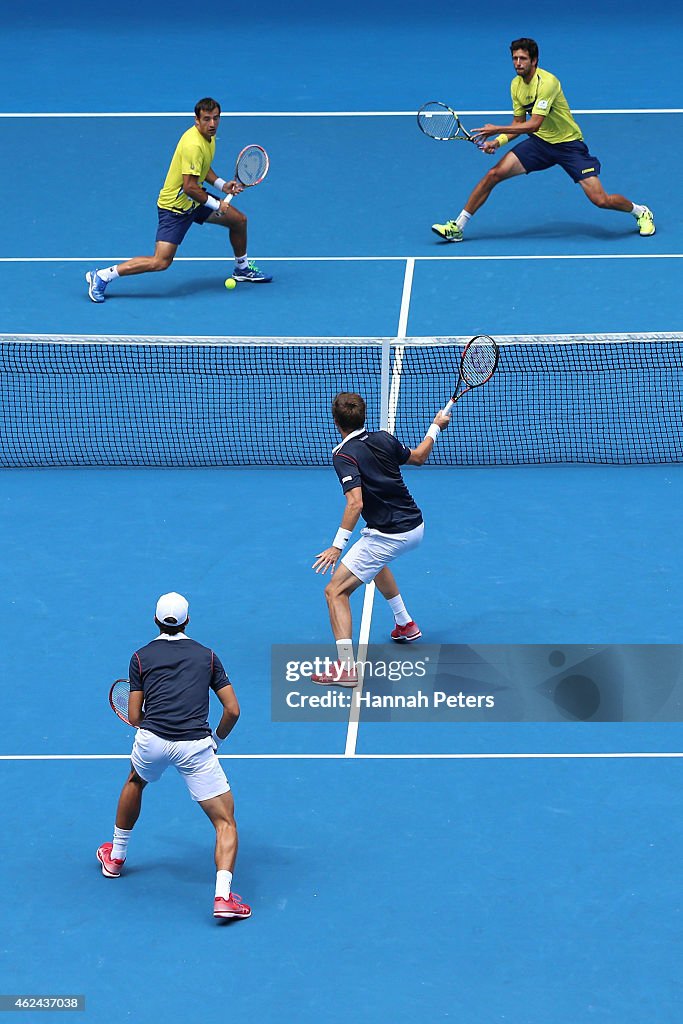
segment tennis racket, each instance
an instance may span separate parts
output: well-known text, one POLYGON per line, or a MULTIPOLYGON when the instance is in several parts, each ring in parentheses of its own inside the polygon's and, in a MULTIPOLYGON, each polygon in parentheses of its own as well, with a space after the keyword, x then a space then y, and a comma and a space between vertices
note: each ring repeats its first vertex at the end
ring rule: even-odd
MULTIPOLYGON (((243 187, 252 187, 262 182, 268 173, 269 167, 269 158, 265 150, 259 145, 251 144, 242 149, 237 158, 234 177, 243 187)), ((221 202, 231 203, 234 198, 234 194, 223 194, 221 202)))
POLYGON ((496 342, 489 336, 476 336, 469 341, 463 351, 460 362, 458 381, 454 393, 444 409, 444 413, 449 413, 456 401, 469 391, 484 384, 491 379, 497 368, 499 357, 499 348, 496 342))
POLYGON ((431 138, 441 141, 468 141, 480 147, 478 143, 463 125, 457 113, 445 104, 437 101, 431 101, 420 108, 417 114, 417 122, 421 131, 431 138))
POLYGON ((114 712, 125 724, 130 725, 128 717, 128 700, 130 692, 129 680, 127 679, 117 679, 111 687, 109 695, 110 706, 114 712))

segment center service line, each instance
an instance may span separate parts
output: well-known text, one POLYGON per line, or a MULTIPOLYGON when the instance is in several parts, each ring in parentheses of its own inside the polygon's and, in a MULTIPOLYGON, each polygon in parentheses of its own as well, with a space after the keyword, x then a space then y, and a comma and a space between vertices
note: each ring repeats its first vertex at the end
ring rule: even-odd
MULTIPOLYGON (((404 346, 399 343, 406 338, 415 262, 414 258, 407 258, 406 263, 399 315, 395 352, 391 376, 391 384, 388 399, 388 409, 381 409, 381 426, 390 432, 394 432, 404 346)), ((366 586, 359 636, 358 661, 366 661, 376 586, 374 581, 366 586)), ((352 757, 356 755, 360 713, 360 706, 353 695, 352 700, 346 737, 345 756, 352 757)), ((363 687, 363 669, 358 672, 359 683, 352 693, 361 695, 363 687)), ((387 374, 388 360, 383 360, 383 376, 387 374)))

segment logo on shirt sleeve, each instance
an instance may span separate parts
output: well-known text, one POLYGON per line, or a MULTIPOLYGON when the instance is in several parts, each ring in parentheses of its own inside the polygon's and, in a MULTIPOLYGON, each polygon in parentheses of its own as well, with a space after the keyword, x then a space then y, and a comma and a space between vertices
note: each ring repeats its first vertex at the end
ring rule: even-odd
POLYGON ((548 101, 544 99, 539 101, 536 105, 539 109, 546 110, 548 106, 548 101))
POLYGON ((343 478, 342 479, 342 483, 348 482, 352 480, 353 479, 351 476, 347 476, 343 478))

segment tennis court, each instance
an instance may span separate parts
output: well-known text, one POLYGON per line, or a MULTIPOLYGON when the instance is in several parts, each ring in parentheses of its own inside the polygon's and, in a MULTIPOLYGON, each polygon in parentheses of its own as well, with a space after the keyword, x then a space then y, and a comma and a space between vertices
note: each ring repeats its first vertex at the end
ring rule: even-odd
MULTIPOLYGON (((633 28, 643 16, 635 4, 598 2, 589 25, 565 12, 550 28, 540 14, 521 25, 503 4, 485 19, 438 2, 417 19, 408 4, 265 4, 229 17, 213 11, 210 43, 187 33, 185 8, 120 5, 113 16, 70 3, 59 11, 40 2, 7 22, 6 80, 0 114, 3 150, 26 157, 32 202, 9 202, 0 243, 0 335, 22 337, 3 362, 3 450, 22 453, 2 474, 4 681, 0 696, 5 930, 0 995, 84 995, 86 1020, 193 1021, 209 1014, 266 1022, 460 1020, 468 1024, 678 1021, 678 1003, 681 726, 677 720, 430 721, 274 720, 271 704, 272 645, 332 645, 321 580, 310 567, 338 526, 342 495, 325 455, 335 442, 327 395, 352 384, 366 392, 374 428, 387 398, 401 439, 414 445, 450 392, 449 347, 428 342, 484 332, 501 339, 501 368, 487 395, 467 395, 431 466, 405 473, 426 520, 426 541, 395 570, 410 610, 432 645, 679 645, 682 598, 681 321, 677 287, 683 239, 674 186, 682 114, 675 97, 683 26, 678 12, 649 11, 645 73, 634 69, 633 28), (235 795, 241 846, 233 885, 254 910, 252 920, 224 927, 212 920, 213 832, 173 774, 147 789, 122 880, 105 883, 94 852, 109 836, 134 734, 107 710, 107 691, 136 648, 152 638, 154 601, 169 589, 189 596, 193 636, 220 653, 242 706, 242 720, 220 753, 235 795), (509 39, 534 35, 602 166, 603 183, 654 210, 658 233, 642 240, 631 217, 595 210, 560 170, 504 183, 474 220, 463 246, 440 246, 429 225, 456 214, 488 164, 474 147, 434 143, 418 133, 413 113, 426 99, 445 98, 474 125, 508 116, 509 39), (226 172, 242 144, 259 142, 271 155, 269 178, 237 203, 249 216, 249 256, 275 278, 268 287, 222 287, 232 265, 223 231, 193 227, 168 272, 116 281, 99 307, 88 301, 84 272, 153 249, 157 187, 196 98, 208 92, 224 104, 215 167, 226 172), (206 416, 184 423, 185 464, 169 465, 165 430, 189 395, 206 416), (625 457, 584 462, 581 445, 613 432, 625 457), (571 422, 574 457, 546 463, 536 455, 571 422), (541 392, 525 343, 556 368, 541 392), (512 436, 518 464, 482 465, 482 452, 506 450, 512 436), (445 36, 468 40, 449 61, 434 58, 445 36), (392 386, 383 398, 380 362, 389 345, 392 386), (121 404, 108 399, 107 380, 126 381, 121 404), (637 411, 623 423, 611 410, 621 408, 632 393, 637 411), (64 397, 83 419, 62 419, 64 397), (16 410, 25 418, 21 444, 15 442, 16 410)), ((354 641, 386 642, 393 616, 371 589, 354 596, 354 641)), ((58 1012, 23 1010, 29 1022, 58 1012)))

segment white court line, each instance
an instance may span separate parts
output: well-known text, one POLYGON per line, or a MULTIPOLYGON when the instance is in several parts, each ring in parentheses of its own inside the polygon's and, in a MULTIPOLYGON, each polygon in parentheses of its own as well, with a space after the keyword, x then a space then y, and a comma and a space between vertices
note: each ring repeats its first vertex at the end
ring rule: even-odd
MULTIPOLYGON (((407 257, 402 294, 397 335, 398 340, 406 338, 413 279, 415 259, 414 257, 407 257)), ((390 432, 393 432, 393 425, 389 427, 390 432)))
MULTIPOLYGON (((366 585, 359 637, 358 660, 362 662, 366 661, 374 600, 376 588, 374 582, 366 585)), ((414 259, 410 258, 406 261, 396 341, 406 338, 410 301, 414 271, 414 259)), ((394 432, 396 411, 400 381, 400 368, 402 364, 403 348, 399 343, 394 350, 394 365, 392 371, 391 386, 389 396, 387 430, 394 432)), ((350 710, 345 749, 345 756, 356 756, 356 750, 360 716, 360 704, 353 700, 350 710)), ((360 695, 363 688, 363 677, 360 671, 358 685, 354 693, 360 695)))
MULTIPOLYGON (((683 758, 683 752, 596 752, 574 753, 510 753, 506 752, 490 753, 376 753, 354 754, 354 760, 525 760, 638 759, 676 759, 683 758)), ((333 753, 277 753, 273 754, 222 754, 217 756, 227 761, 236 760, 346 760, 349 754, 333 753)), ((0 755, 0 761, 64 761, 87 760, 130 760, 130 753, 126 754, 76 754, 0 755)))
MULTIPOLYGON (((363 662, 367 659, 367 653, 374 600, 376 589, 375 582, 370 582, 365 588, 364 600, 359 633, 358 650, 358 661, 363 662)), ((350 710, 344 754, 345 757, 356 757, 356 751, 360 711, 359 705, 352 699, 352 705, 350 710)), ((363 668, 358 671, 359 681, 357 686, 353 693, 362 693, 363 683, 363 668)))
MULTIPOLYGON (((222 113, 225 118, 241 117, 248 118, 296 118, 319 117, 327 118, 380 117, 416 117, 418 111, 266 111, 238 112, 224 109, 222 113)), ((180 112, 159 111, 149 112, 87 112, 8 112, 0 113, 0 119, 27 118, 194 118, 194 111, 180 112)), ((573 109, 572 113, 578 115, 627 115, 650 114, 683 114, 683 108, 617 108, 585 109, 573 109)), ((512 116, 509 108, 500 110, 459 110, 460 116, 512 116)))
MULTIPOLYGON (((391 256, 387 255, 365 256, 271 256, 259 255, 258 260, 272 262, 374 262, 439 261, 443 262, 472 261, 527 261, 550 260, 610 260, 675 259, 683 258, 683 253, 617 253, 613 254, 492 255, 435 255, 391 256)), ((131 256, 90 257, 0 257, 0 263, 87 263, 98 264, 122 262, 131 256)), ((233 259, 226 254, 225 256, 207 257, 176 257, 173 262, 224 263, 233 259)))
POLYGON ((389 398, 389 408, 387 430, 391 433, 395 432, 396 413, 400 388, 404 351, 404 346, 399 343, 406 338, 415 262, 414 258, 409 258, 406 262, 397 336, 397 343, 394 349, 394 360, 392 368, 389 398))

